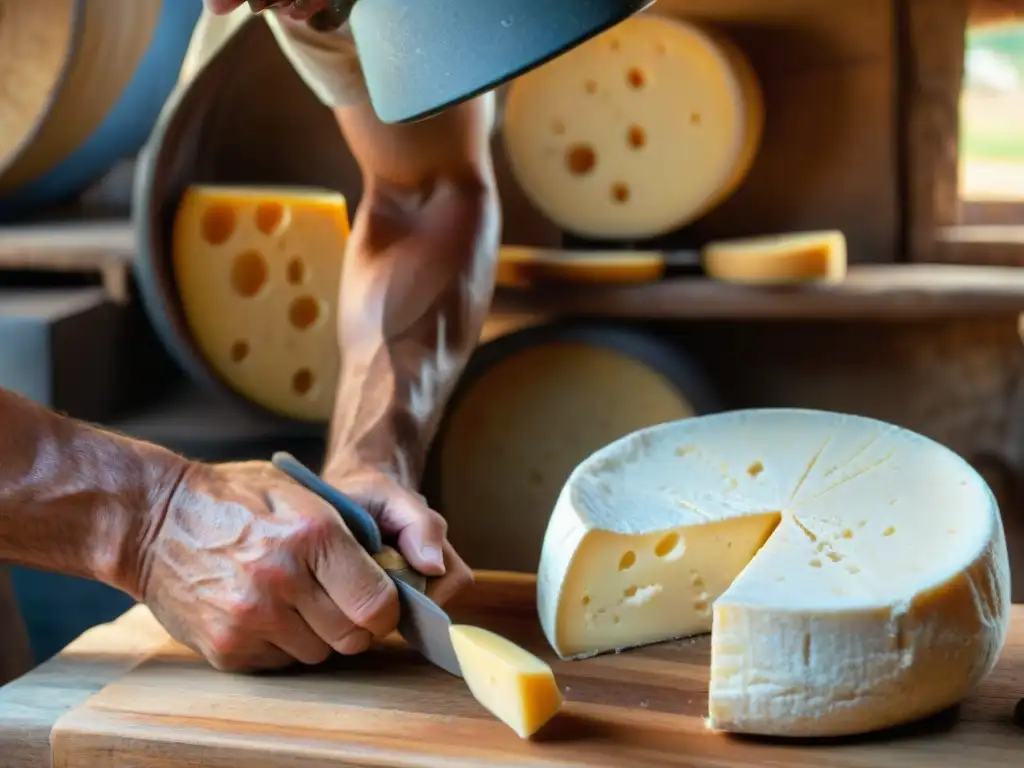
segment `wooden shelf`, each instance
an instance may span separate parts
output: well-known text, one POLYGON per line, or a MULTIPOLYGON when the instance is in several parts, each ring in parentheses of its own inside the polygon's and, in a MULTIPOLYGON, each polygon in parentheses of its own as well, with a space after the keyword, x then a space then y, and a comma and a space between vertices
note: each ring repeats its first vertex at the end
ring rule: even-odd
POLYGON ((735 319, 896 320, 1024 314, 1024 269, 1015 267, 916 264, 910 265, 853 265, 842 283, 783 286, 746 286, 699 278, 675 278, 640 286, 583 286, 524 289, 501 288, 495 294, 492 315, 566 315, 645 319, 735 319))

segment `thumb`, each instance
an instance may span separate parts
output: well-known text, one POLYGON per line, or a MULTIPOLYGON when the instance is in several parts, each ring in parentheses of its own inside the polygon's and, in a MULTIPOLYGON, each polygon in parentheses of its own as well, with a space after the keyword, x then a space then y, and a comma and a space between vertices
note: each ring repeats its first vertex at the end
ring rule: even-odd
POLYGON ((402 488, 394 488, 381 501, 381 510, 378 517, 378 523, 383 533, 396 537, 399 550, 414 568, 425 575, 440 576, 445 573, 443 547, 447 532, 447 523, 438 513, 428 507, 423 498, 402 488))

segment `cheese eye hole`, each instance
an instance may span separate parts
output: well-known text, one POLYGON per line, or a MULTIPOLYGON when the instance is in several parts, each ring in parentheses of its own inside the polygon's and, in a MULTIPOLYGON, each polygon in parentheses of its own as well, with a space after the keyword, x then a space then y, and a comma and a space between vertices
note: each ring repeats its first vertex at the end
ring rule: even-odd
POLYGON ((306 395, 312 390, 314 383, 314 376, 310 370, 303 368, 298 371, 293 375, 292 382, 293 391, 297 394, 302 395, 306 395))
POLYGON ((200 223, 201 236, 208 244, 216 246, 225 243, 233 234, 235 227, 235 212, 229 205, 216 204, 211 206, 204 211, 200 223))
POLYGON ((293 285, 299 285, 305 281, 306 273, 306 267, 304 261, 299 257, 295 257, 288 262, 286 269, 286 278, 289 283, 293 285))
POLYGON ((248 357, 250 350, 249 344, 243 340, 239 340, 232 345, 229 352, 231 360, 235 363, 240 363, 248 357))
POLYGON ((626 74, 627 83, 633 90, 638 90, 644 87, 646 83, 646 77, 644 72, 638 67, 631 67, 626 74))
POLYGON ((632 551, 626 551, 621 557, 619 563, 619 570, 622 571, 630 568, 636 563, 636 554, 632 551))
POLYGON ((314 325, 320 317, 320 304, 313 296, 299 296, 292 301, 289 307, 289 318, 292 325, 299 330, 304 330, 314 325))
POLYGON ((592 79, 585 81, 584 88, 587 94, 592 94, 596 93, 598 89, 598 85, 596 81, 592 79))
POLYGON ((699 112, 693 112, 690 117, 690 121, 691 125, 701 125, 701 116, 699 112))
POLYGON ((577 175, 584 175, 592 171, 596 165, 597 159, 596 153, 590 145, 582 144, 576 144, 569 147, 566 153, 566 165, 571 173, 577 175))
POLYGON ((675 532, 671 532, 660 539, 657 543, 654 550, 655 554, 660 558, 668 558, 675 559, 682 554, 682 541, 680 535, 675 532))
POLYGON ((255 219, 257 227, 263 234, 272 235, 276 233, 281 227, 284 221, 286 213, 285 207, 281 203, 275 202, 264 202, 258 205, 255 215, 255 219))
POLYGON ((630 127, 627 136, 627 140, 630 147, 634 149, 640 149, 646 145, 646 133, 642 126, 635 125, 630 127))
POLYGON ((628 185, 622 182, 618 182, 612 185, 611 196, 614 202, 621 204, 627 202, 630 196, 630 189, 628 185))
POLYGON ((236 293, 245 298, 252 298, 262 290, 268 279, 268 267, 266 261, 258 251, 252 250, 247 250, 236 256, 231 269, 231 284, 236 293))

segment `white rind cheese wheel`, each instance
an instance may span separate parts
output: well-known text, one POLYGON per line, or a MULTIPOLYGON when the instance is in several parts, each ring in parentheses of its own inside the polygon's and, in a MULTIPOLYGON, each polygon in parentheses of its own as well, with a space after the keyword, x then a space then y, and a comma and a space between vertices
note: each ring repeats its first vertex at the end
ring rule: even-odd
POLYGON ((749 62, 729 41, 689 23, 642 13, 515 80, 509 88, 502 131, 510 165, 516 180, 541 211, 561 227, 578 235, 606 238, 645 238, 663 234, 693 221, 718 204, 736 188, 750 168, 760 142, 764 120, 762 93, 749 62))
POLYGON ((173 246, 175 277, 184 315, 195 340, 209 364, 226 383, 251 401, 282 416, 311 421, 330 419, 340 367, 340 355, 337 339, 337 300, 349 227, 346 200, 339 192, 308 189, 196 186, 186 189, 175 219, 173 246))
POLYGON ((994 496, 980 476, 957 454, 918 434, 868 418, 809 410, 765 409, 698 417, 641 430, 600 450, 574 470, 558 499, 545 537, 538 577, 538 608, 545 635, 561 658, 576 658, 711 631, 710 726, 725 731, 782 736, 830 736, 863 733, 919 719, 957 703, 993 668, 1005 640, 1009 619, 1009 564, 1002 523, 994 496))

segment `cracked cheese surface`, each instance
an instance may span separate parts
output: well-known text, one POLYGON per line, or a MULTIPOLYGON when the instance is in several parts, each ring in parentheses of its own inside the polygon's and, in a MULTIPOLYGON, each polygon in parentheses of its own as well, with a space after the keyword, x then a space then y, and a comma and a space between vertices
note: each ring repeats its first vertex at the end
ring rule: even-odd
POLYGON ((993 668, 1006 637, 1009 618, 1009 565, 1002 523, 994 497, 980 476, 957 454, 914 432, 868 418, 811 410, 767 409, 730 412, 673 422, 638 431, 599 450, 575 469, 558 498, 545 537, 538 576, 538 609, 546 637, 561 658, 576 658, 711 631, 710 726, 723 730, 769 735, 818 736, 862 733, 918 719, 957 703, 993 668))

